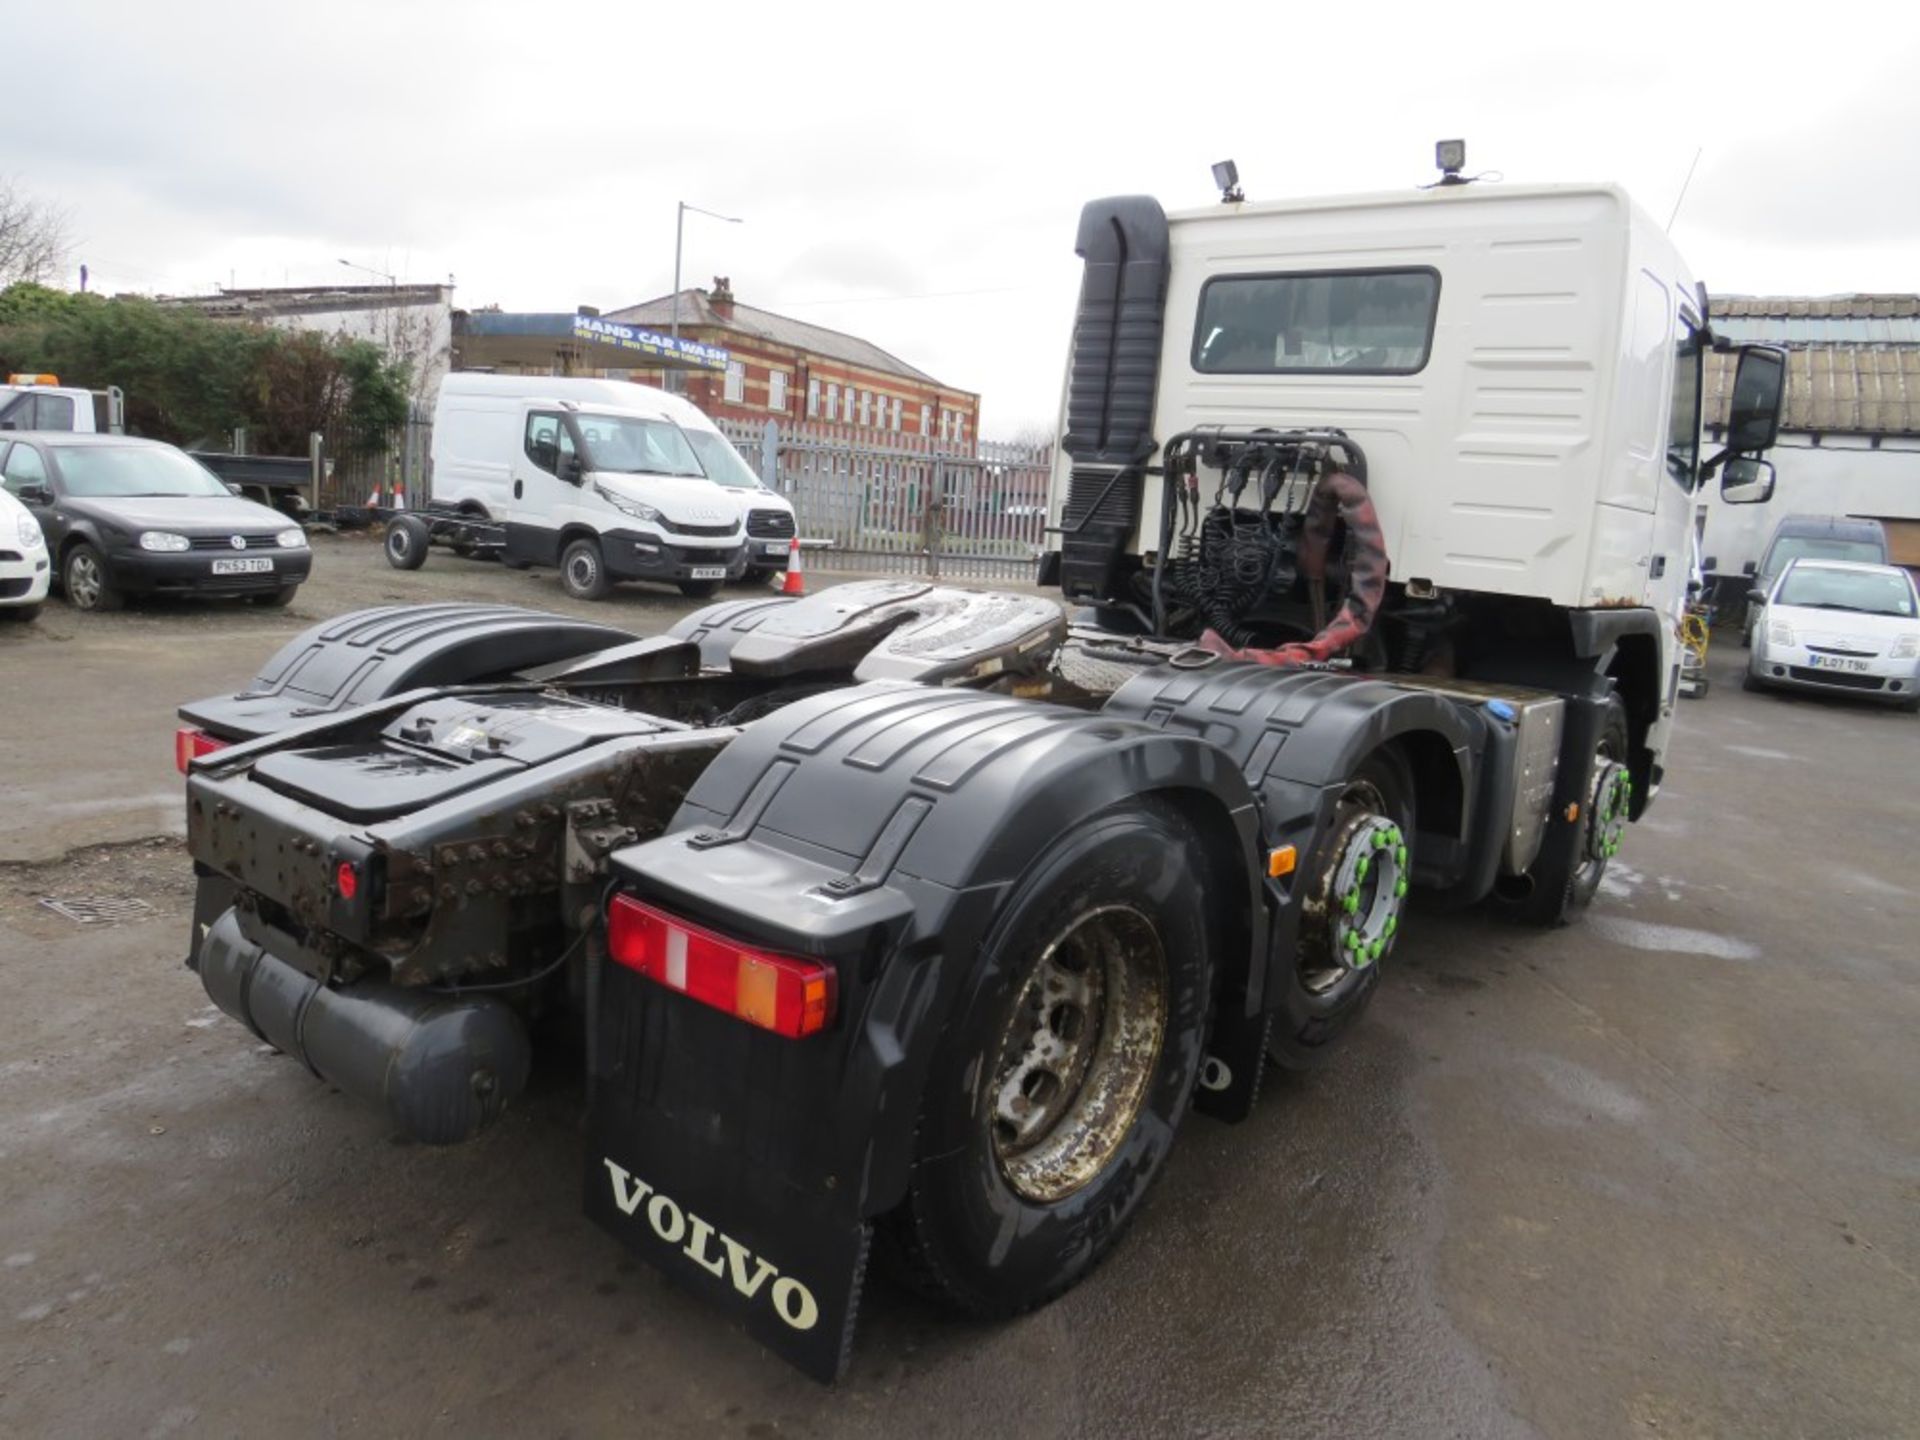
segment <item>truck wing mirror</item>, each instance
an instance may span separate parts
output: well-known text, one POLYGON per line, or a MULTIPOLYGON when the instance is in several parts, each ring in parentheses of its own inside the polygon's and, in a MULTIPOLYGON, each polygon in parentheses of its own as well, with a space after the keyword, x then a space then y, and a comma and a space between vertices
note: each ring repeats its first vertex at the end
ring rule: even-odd
POLYGON ((1726 461, 1721 473, 1721 498, 1728 504, 1763 504, 1771 498, 1775 483, 1774 467, 1767 461, 1744 456, 1737 456, 1726 461))
POLYGON ((1770 346, 1752 345, 1741 347, 1730 400, 1727 448, 1736 454, 1756 454, 1772 447, 1777 437, 1786 381, 1786 354, 1781 348, 1770 346))
POLYGON ((1745 576, 1751 577, 1757 574, 1757 562, 1750 560, 1742 564, 1741 573, 1745 576))

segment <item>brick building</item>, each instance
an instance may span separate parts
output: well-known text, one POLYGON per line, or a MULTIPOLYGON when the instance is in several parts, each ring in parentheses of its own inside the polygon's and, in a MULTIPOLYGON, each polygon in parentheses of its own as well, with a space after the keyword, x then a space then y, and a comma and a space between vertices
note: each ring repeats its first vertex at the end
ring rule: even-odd
MULTIPOLYGON (((686 396, 713 417, 753 422, 771 418, 849 426, 859 435, 920 437, 972 446, 979 436, 979 396, 944 384, 866 340, 736 302, 727 277, 716 277, 711 290, 689 289, 679 293, 679 335, 727 350, 731 358, 726 374, 688 373, 684 383, 686 396)), ((672 295, 606 313, 604 319, 667 334, 675 315, 672 295)), ((661 371, 631 370, 634 381, 662 385, 661 371)))

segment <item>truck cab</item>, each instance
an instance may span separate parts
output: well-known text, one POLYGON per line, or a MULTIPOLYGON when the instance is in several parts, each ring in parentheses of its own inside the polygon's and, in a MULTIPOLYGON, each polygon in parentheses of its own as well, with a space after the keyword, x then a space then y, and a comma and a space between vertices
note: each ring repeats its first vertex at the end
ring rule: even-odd
POLYGON ((0 431, 74 431, 84 433, 124 433, 124 396, 117 386, 98 391, 61 385, 58 375, 43 373, 11 374, 0 388, 0 431))
MULTIPOLYGON (((1164 474, 1170 436, 1302 432, 1344 439, 1362 456, 1387 580, 1368 626, 1339 662, 1377 671, 1575 687, 1601 679, 1626 707, 1638 812, 1659 786, 1679 671, 1676 629, 1685 603, 1695 494, 1714 467, 1700 453, 1705 293, 1658 225, 1614 185, 1501 186, 1454 184, 1413 192, 1257 204, 1238 200, 1169 216, 1138 196, 1089 204, 1079 232, 1086 273, 1051 492, 1057 548, 1041 572, 1109 624, 1198 640, 1209 616, 1252 650, 1298 641, 1319 629, 1288 551, 1300 475, 1227 497, 1216 546, 1205 524, 1171 513, 1195 497, 1206 512, 1246 447, 1211 445, 1176 486, 1164 474), (1167 604, 1169 586, 1197 604, 1167 604)), ((1756 471, 1741 466, 1727 498, 1762 499, 1756 471)))

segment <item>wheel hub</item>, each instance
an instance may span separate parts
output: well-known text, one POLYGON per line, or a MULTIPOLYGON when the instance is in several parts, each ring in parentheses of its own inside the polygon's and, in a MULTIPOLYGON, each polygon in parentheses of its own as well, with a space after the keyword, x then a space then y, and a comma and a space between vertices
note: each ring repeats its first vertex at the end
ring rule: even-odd
POLYGON ((1409 886, 1408 850, 1403 832, 1393 821, 1376 814, 1366 814, 1348 828, 1328 892, 1330 923, 1328 930, 1332 959, 1347 970, 1363 970, 1381 958, 1396 935, 1409 886))
POLYGON ((1630 811, 1633 782, 1627 766, 1600 756, 1596 761, 1592 789, 1589 797, 1586 842, 1587 858, 1603 864, 1618 852, 1630 811))
POLYGON ((1047 947, 1022 989, 1002 1038, 988 1094, 992 1147, 1004 1178, 1021 1197, 1044 1204, 1063 1199, 1095 1178, 1118 1151, 1141 1108, 1160 1053, 1167 1013, 1165 956, 1156 931, 1143 915, 1127 906, 1108 906, 1082 914, 1047 947))

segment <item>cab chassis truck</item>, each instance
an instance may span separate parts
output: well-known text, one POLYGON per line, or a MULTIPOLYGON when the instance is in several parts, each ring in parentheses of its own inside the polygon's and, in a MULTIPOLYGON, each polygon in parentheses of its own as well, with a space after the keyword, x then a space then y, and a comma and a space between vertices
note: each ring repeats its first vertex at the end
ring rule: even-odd
POLYGON ((1740 355, 1726 452, 1698 455, 1706 304, 1657 226, 1611 187, 1451 187, 1403 195, 1219 207, 1170 217, 1146 197, 1088 204, 1077 236, 1084 267, 1041 578, 1067 600, 891 580, 717 603, 653 637, 521 609, 439 605, 359 611, 313 628, 281 650, 244 692, 184 706, 177 740, 198 889, 189 962, 221 1009, 416 1140, 448 1144, 480 1133, 521 1090, 535 1042, 575 1045, 586 1067, 585 1207, 601 1225, 813 1376, 844 1370, 872 1241, 912 1284, 974 1316, 1035 1308, 1085 1277, 1135 1216, 1189 1108, 1234 1121, 1253 1106, 1264 1067, 1315 1064, 1365 1008, 1406 925, 1409 886, 1552 925, 1577 912, 1660 784, 1679 668, 1676 640, 1695 492, 1715 472, 1729 500, 1765 499, 1784 357, 1761 347, 1740 355))

